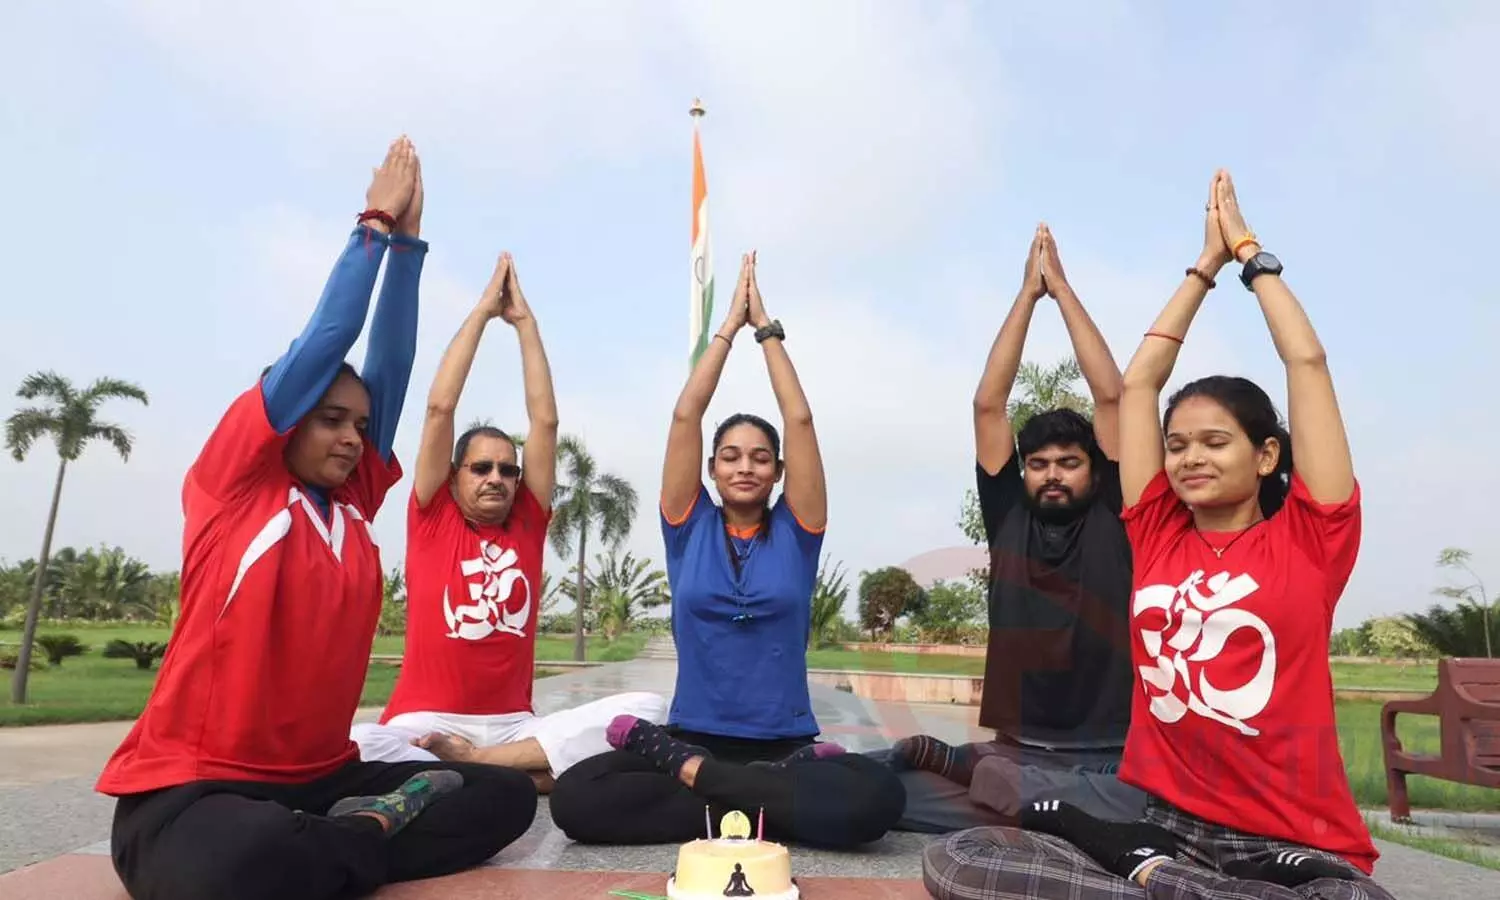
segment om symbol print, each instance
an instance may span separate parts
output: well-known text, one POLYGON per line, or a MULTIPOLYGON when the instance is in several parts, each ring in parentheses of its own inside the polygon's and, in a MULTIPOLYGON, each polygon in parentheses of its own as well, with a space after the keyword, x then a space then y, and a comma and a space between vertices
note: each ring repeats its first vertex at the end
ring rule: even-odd
POLYGON ((1150 711, 1160 722, 1175 723, 1191 712, 1235 729, 1249 737, 1261 732, 1247 722, 1266 708, 1275 685, 1276 645, 1274 634, 1262 618, 1233 605, 1254 593, 1259 585, 1248 573, 1232 577, 1225 571, 1206 579, 1203 570, 1197 570, 1179 585, 1148 585, 1135 593, 1132 612, 1146 650, 1155 663, 1137 667, 1148 697, 1150 711), (1248 628, 1258 635, 1261 648, 1259 663, 1247 680, 1242 673, 1228 673, 1219 668, 1220 685, 1209 680, 1210 665, 1219 657, 1232 635, 1248 628), (1231 677, 1231 686, 1221 687, 1225 674, 1231 677))
POLYGON ((460 569, 467 583, 470 604, 452 607, 447 587, 444 592, 443 609, 448 629, 447 637, 469 640, 480 640, 498 632, 524 637, 530 613, 531 595, 529 582, 517 564, 519 554, 513 549, 503 549, 487 540, 481 540, 479 557, 460 561, 460 569), (507 608, 512 592, 519 580, 523 602, 518 610, 512 611, 507 608))

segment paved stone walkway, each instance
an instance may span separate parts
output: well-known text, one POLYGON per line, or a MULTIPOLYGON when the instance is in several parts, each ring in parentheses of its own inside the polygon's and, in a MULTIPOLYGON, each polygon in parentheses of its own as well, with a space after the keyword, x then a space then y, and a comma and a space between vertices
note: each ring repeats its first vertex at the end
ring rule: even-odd
MULTIPOLYGON (((128 728, 127 722, 102 725, 0 730, 0 872, 54 857, 60 858, 0 877, 0 896, 13 900, 66 897, 70 900, 124 900, 106 859, 110 801, 91 792, 94 775, 128 728)), ((482 870, 457 879, 384 890, 379 897, 442 897, 599 896, 616 887, 662 894, 664 873, 674 867, 675 846, 594 848, 571 843, 553 826, 544 801, 530 831, 482 870)), ((919 852, 928 836, 894 833, 859 853, 793 850, 794 869, 811 900, 844 896, 921 898, 919 852)), ((814 711, 826 737, 856 751, 884 748, 896 737, 924 731, 957 742, 987 737, 972 724, 972 711, 965 708, 872 703, 827 687, 813 686, 814 711)), ((1399 898, 1499 898, 1500 873, 1377 840, 1382 856, 1375 876, 1399 898)), ((537 682, 535 700, 538 712, 550 712, 630 689, 672 693, 676 665, 668 658, 642 659, 554 676, 537 682)))

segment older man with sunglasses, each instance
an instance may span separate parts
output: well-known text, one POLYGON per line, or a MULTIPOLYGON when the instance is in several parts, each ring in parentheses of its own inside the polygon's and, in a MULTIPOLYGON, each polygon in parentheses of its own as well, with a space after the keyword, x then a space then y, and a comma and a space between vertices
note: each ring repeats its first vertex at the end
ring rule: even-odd
POLYGON ((538 328, 523 295, 509 254, 503 254, 479 302, 448 347, 430 391, 408 511, 406 570, 408 606, 405 657, 395 690, 378 724, 356 725, 351 733, 366 761, 444 760, 484 763, 526 770, 545 792, 556 777, 578 761, 609 750, 604 730, 614 717, 626 713, 661 723, 666 717, 666 699, 651 693, 625 693, 541 717, 532 708, 535 645, 544 552, 554 487, 558 421, 551 376, 538 328), (514 441, 497 427, 475 426, 453 440, 455 411, 485 326, 497 317, 513 327, 519 337, 529 429, 522 468, 514 441))

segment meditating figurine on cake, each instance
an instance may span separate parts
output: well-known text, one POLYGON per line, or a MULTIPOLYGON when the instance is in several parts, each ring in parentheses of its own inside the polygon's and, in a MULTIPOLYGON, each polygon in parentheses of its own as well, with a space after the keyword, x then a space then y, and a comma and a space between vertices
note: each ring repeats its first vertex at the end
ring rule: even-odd
POLYGON ((751 839, 750 821, 742 811, 731 811, 721 821, 718 839, 714 838, 709 810, 705 807, 706 838, 691 841, 680 848, 676 871, 668 878, 667 895, 672 900, 715 900, 720 897, 756 897, 762 900, 798 900, 799 891, 791 877, 789 853, 783 844, 764 841, 764 813, 760 817, 760 826, 755 838, 751 839))

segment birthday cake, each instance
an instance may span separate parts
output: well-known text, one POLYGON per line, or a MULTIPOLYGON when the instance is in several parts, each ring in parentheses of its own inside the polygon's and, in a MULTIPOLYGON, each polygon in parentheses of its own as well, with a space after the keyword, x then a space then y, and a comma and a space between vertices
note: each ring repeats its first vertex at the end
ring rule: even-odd
POLYGON ((790 857, 787 848, 781 844, 750 838, 748 819, 742 813, 732 812, 725 816, 720 831, 720 837, 694 840, 680 847, 675 873, 667 881, 667 896, 673 900, 717 900, 724 897, 754 897, 763 900, 797 900, 799 892, 791 877, 790 857))

